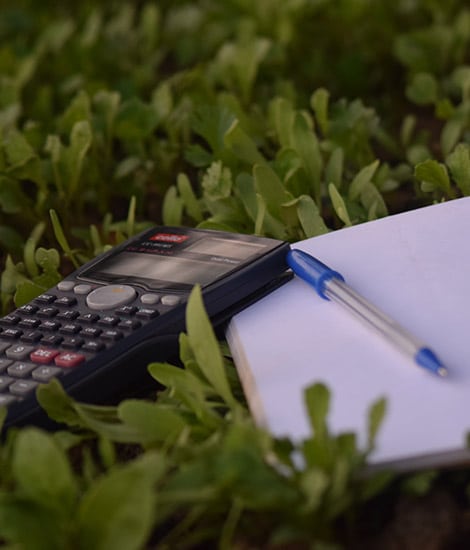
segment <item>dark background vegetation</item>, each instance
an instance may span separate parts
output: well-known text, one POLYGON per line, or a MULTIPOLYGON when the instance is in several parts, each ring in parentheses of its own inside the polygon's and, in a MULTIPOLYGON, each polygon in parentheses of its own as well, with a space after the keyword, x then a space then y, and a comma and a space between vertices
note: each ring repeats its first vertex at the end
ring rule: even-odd
MULTIPOLYGON (((470 194, 470 11, 464 1, 410 0, 277 0, 72 2, 3 0, 0 5, 0 221, 1 295, 4 314, 50 287, 72 269, 150 224, 181 224, 261 234, 293 241, 406 210, 470 194)), ((369 449, 357 449, 354 437, 327 432, 328 390, 313 385, 309 406, 314 436, 298 448, 307 462, 301 469, 291 461, 292 442, 274 440, 254 427, 244 404, 234 369, 213 338, 201 304, 195 295, 180 349, 184 370, 161 365, 151 367, 152 375, 166 387, 157 401, 132 400, 108 409, 74 403, 54 384, 41 390, 39 398, 50 414, 71 427, 53 435, 32 428, 10 431, 0 451, 0 537, 10 548, 164 548, 168 547, 275 548, 465 548, 469 545, 468 470, 423 472, 401 477, 386 473, 365 480, 361 474, 369 449)), ((380 424, 383 404, 376 403, 370 414, 371 446, 380 424)))

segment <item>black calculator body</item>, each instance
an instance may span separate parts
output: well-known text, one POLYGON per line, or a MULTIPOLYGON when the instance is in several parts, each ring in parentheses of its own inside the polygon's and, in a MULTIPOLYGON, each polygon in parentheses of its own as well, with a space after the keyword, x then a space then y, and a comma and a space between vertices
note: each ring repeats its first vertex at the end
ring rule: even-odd
POLYGON ((188 295, 195 284, 201 285, 206 310, 215 328, 228 321, 231 316, 283 283, 290 276, 286 265, 287 243, 272 239, 208 230, 173 227, 154 227, 91 261, 70 275, 53 288, 0 319, 0 406, 6 406, 8 411, 5 426, 41 422, 45 418, 35 398, 35 391, 39 384, 58 378, 68 393, 78 399, 99 403, 112 394, 124 395, 133 384, 148 377, 147 366, 150 362, 169 360, 178 356, 178 336, 185 328, 185 312, 188 295))

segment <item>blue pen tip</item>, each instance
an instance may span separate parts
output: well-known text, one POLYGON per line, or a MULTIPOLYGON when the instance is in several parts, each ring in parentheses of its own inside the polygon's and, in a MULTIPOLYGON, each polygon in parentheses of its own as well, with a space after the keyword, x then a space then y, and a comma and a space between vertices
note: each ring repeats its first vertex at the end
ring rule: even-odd
POLYGON ((432 350, 428 348, 422 348, 415 354, 415 360, 417 364, 439 376, 443 377, 447 376, 448 372, 447 368, 443 364, 432 350))

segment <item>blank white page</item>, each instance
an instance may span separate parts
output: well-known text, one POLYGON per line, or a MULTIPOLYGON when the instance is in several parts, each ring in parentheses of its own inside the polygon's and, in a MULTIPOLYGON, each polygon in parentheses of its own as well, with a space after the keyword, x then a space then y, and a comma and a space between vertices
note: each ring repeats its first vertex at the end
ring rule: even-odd
POLYGON ((449 368, 450 375, 444 380, 424 370, 338 305, 320 298, 312 288, 297 277, 233 318, 227 335, 255 420, 278 436, 289 436, 297 441, 310 434, 303 399, 303 389, 318 381, 325 383, 333 394, 329 422, 332 432, 355 431, 361 444, 365 444, 367 409, 380 396, 387 396, 388 410, 370 463, 408 460, 432 456, 464 449, 466 433, 470 428, 470 198, 464 198, 388 217, 299 242, 292 246, 312 254, 344 276, 348 284, 431 347, 449 368))

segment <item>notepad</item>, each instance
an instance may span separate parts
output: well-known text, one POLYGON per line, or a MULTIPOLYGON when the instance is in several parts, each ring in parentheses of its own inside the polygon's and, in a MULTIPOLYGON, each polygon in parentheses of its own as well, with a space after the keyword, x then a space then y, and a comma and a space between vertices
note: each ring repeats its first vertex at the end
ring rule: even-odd
POLYGON ((227 338, 255 421, 274 435, 300 441, 311 434, 303 398, 304 389, 316 382, 325 383, 331 391, 332 399, 328 422, 332 432, 354 431, 365 449, 366 439, 367 411, 372 403, 382 396, 387 398, 387 413, 370 458, 370 466, 390 466, 398 470, 441 466, 470 459, 465 437, 470 430, 470 198, 463 198, 388 217, 299 242, 292 246, 312 254, 343 275, 348 284, 431 347, 451 371, 447 379, 441 379, 422 369, 335 303, 320 298, 311 287, 297 277, 233 318, 227 330, 227 338))

